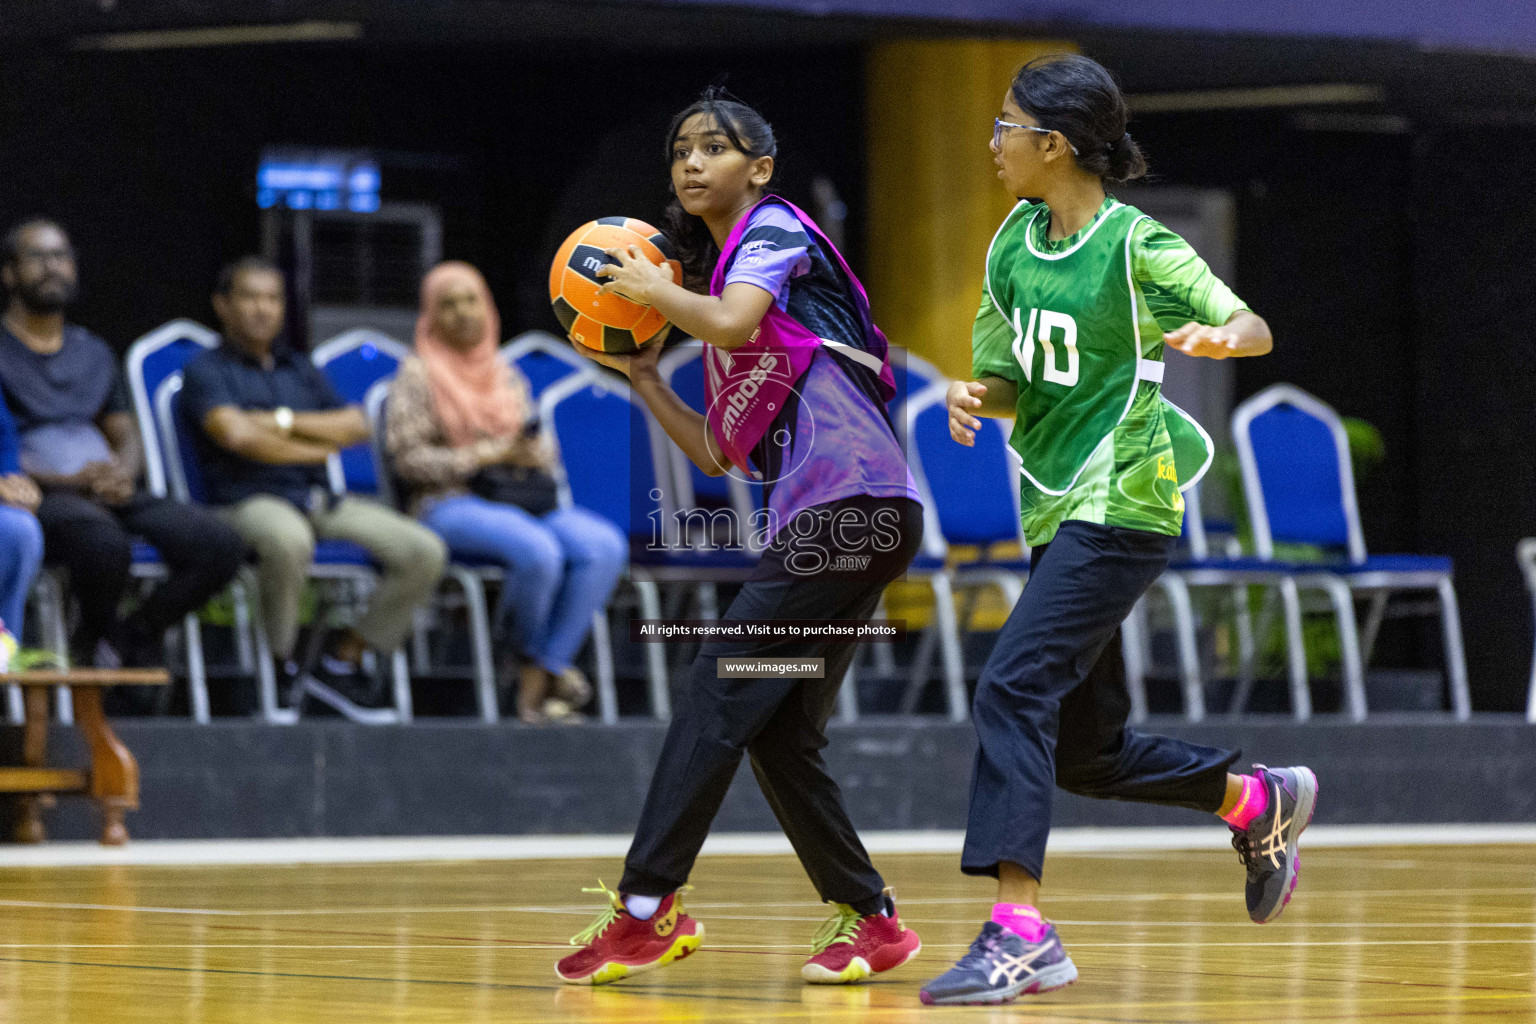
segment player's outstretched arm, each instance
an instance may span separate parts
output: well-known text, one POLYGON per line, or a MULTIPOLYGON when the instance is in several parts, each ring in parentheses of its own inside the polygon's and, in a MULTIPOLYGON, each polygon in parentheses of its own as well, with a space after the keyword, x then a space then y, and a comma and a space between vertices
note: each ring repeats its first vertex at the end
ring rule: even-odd
POLYGON ((669 436, 700 470, 710 476, 721 476, 728 470, 729 463, 703 416, 680 399, 661 378, 657 365, 662 349, 659 343, 648 345, 630 354, 603 353, 573 342, 575 350, 592 360, 627 375, 634 389, 669 436))
POLYGON ((1017 402, 1017 387, 1013 382, 997 377, 984 377, 977 381, 953 381, 946 392, 946 407, 949 414, 949 426, 952 439, 965 446, 974 446, 975 431, 981 427, 978 417, 1006 418, 1015 414, 1017 402))
POLYGON ((1267 355, 1272 350, 1272 336, 1268 325, 1262 318, 1248 310, 1239 310, 1222 326, 1209 326, 1191 322, 1165 335, 1165 344, 1191 356, 1219 359, 1267 355))
POLYGON ((728 352, 749 342, 774 298, 768 291, 743 282, 728 284, 720 296, 702 295, 687 290, 673 281, 670 269, 650 262, 635 246, 626 249, 611 249, 606 252, 620 262, 616 265, 606 265, 597 271, 598 276, 608 279, 600 291, 617 293, 637 302, 652 306, 683 332, 728 352))

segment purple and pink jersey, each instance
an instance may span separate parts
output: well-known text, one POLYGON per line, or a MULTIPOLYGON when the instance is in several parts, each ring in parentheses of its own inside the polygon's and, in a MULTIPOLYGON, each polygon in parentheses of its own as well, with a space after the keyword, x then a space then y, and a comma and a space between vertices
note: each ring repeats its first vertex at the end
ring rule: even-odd
MULTIPOLYGON (((795 390, 752 456, 767 485, 767 505, 780 527, 803 509, 859 495, 921 499, 880 399, 875 372, 823 345, 795 386, 795 390)), ((773 295, 778 308, 824 340, 860 349, 863 327, 846 281, 804 226, 786 206, 770 202, 753 212, 724 282, 751 284, 773 295)))

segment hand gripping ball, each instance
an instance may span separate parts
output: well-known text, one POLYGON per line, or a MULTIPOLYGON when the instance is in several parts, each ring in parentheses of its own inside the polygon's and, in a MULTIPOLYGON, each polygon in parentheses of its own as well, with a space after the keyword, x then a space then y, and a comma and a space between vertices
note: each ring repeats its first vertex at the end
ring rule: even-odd
POLYGON ((657 310, 615 293, 599 294, 599 289, 607 279, 596 276, 601 266, 618 262, 604 250, 634 245, 655 264, 670 266, 674 281, 681 282, 681 268, 668 239, 653 226, 633 218, 607 217, 585 224, 572 233, 561 246, 552 263, 549 281, 550 298, 556 315, 568 336, 574 341, 595 350, 611 353, 629 353, 650 342, 664 340, 672 326, 657 310))

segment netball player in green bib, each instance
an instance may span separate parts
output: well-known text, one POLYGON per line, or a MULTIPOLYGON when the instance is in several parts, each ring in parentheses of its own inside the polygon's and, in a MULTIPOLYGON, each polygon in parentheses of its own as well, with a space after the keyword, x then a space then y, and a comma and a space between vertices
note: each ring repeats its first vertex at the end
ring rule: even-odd
POLYGON ((991 146, 1003 183, 1020 201, 1001 226, 988 251, 984 294, 973 332, 973 380, 952 383, 947 399, 952 437, 971 446, 980 416, 1015 417, 1010 443, 1022 461, 1021 510, 1032 559, 1032 574, 981 675, 972 708, 978 739, 962 871, 999 878, 998 902, 969 951, 951 970, 922 987, 925 1004, 993 1003, 1070 984, 1078 975, 1054 928, 1036 909, 1055 786, 1086 796, 1192 807, 1224 818, 1246 869, 1249 917, 1261 924, 1277 916, 1295 887, 1298 839, 1316 805, 1317 781, 1302 767, 1230 774, 1237 754, 1131 730, 1117 628, 1167 565, 1182 524, 1182 489, 1194 484, 1211 461, 1211 442, 1200 426, 1161 397, 1164 346, 1209 359, 1264 355, 1272 346, 1268 326, 1228 290, 1179 236, 1107 194, 1104 188, 1145 174, 1145 160, 1126 131, 1127 105, 1108 72, 1087 57, 1059 56, 1032 61, 1018 72, 1006 96, 991 146))

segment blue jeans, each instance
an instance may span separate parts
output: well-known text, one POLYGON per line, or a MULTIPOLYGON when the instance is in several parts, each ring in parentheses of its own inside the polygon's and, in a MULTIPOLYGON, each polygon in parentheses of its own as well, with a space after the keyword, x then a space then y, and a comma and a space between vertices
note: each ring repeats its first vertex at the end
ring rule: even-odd
POLYGON ((515 506, 464 494, 427 505, 420 519, 445 540, 454 559, 498 563, 505 575, 498 618, 513 617, 515 638, 523 654, 554 674, 566 670, 589 633, 594 613, 606 604, 626 561, 627 547, 623 534, 607 520, 580 508, 555 510, 540 519, 515 506))
POLYGON ((25 603, 30 586, 40 567, 43 555, 43 535, 38 521, 32 513, 10 506, 0 505, 0 616, 5 626, 20 642, 22 638, 25 603))

